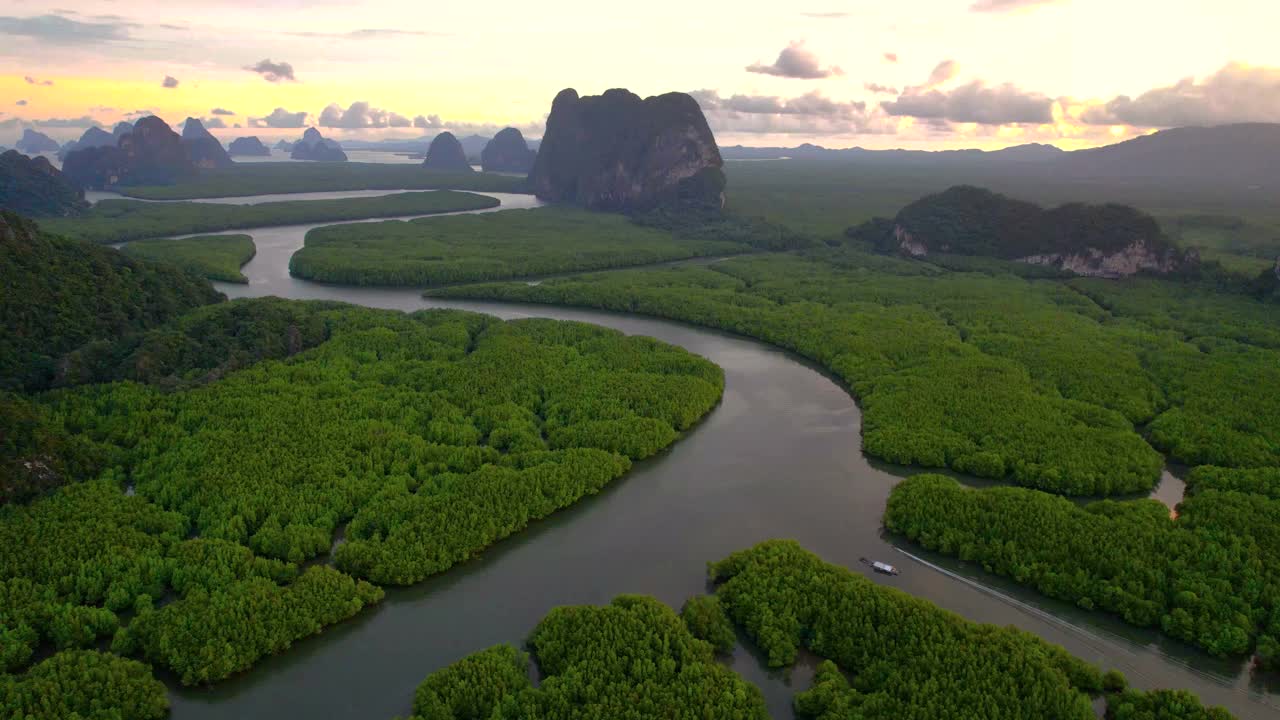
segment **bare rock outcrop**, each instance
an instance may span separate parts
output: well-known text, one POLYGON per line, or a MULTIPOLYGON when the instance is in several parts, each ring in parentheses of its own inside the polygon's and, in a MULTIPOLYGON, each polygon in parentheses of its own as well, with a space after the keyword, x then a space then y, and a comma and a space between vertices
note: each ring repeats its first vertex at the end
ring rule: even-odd
POLYGON ((603 95, 579 97, 573 89, 565 89, 556 96, 530 178, 536 196, 546 201, 577 204, 594 210, 643 211, 680 199, 723 205, 723 161, 713 135, 697 102, 685 93, 670 93, 643 99, 624 89, 607 90, 603 95))

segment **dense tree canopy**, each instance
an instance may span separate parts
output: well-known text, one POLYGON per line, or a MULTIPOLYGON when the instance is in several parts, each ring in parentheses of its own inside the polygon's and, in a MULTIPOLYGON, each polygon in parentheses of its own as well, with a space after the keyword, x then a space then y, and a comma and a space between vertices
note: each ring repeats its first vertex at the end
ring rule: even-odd
POLYGON ((1182 462, 1233 468, 1280 467, 1280 394, 1256 391, 1280 384, 1280 315, 1252 298, 1183 282, 1148 279, 1125 281, 1043 279, 999 261, 953 263, 956 269, 862 253, 847 248, 784 256, 736 258, 705 267, 634 270, 549 280, 536 286, 491 284, 433 290, 429 294, 583 305, 669 317, 751 335, 796 351, 832 369, 853 391, 863 407, 863 448, 868 454, 898 463, 951 469, 1060 493, 1098 495, 1145 490, 1155 482, 1162 461, 1134 427, 1149 423, 1147 440, 1182 462))
POLYGON ((94 339, 117 337, 161 324, 193 308, 223 299, 207 282, 170 266, 130 258, 115 250, 50 236, 16 215, 0 213, 0 341, 0 389, 42 389, 53 381, 62 355, 94 339))
POLYGON ((977 624, 892 588, 881 586, 843 568, 826 564, 791 541, 769 541, 710 565, 711 578, 721 583, 716 593, 730 616, 760 647, 774 668, 792 664, 801 645, 828 659, 853 676, 852 691, 829 667, 819 673, 813 690, 797 698, 798 710, 812 716, 941 720, 947 718, 1094 718, 1089 696, 1102 690, 1101 672, 1058 648, 1020 630, 977 624))
POLYGON ((1132 207, 1118 204, 1091 205, 1072 203, 1046 210, 1033 203, 1018 200, 974 186, 955 186, 943 192, 922 198, 906 206, 896 216, 894 223, 931 251, 1012 259, 1036 255, 1063 253, 1085 253, 1089 248, 1110 254, 1138 241, 1144 243, 1153 251, 1164 252, 1173 247, 1154 218, 1132 207))
POLYGON ((1097 502, 1083 507, 1044 493, 1016 488, 967 489, 955 480, 935 475, 918 475, 893 488, 885 517, 885 527, 931 549, 984 565, 986 569, 1088 609, 1107 610, 1138 626, 1158 626, 1165 632, 1217 655, 1240 654, 1258 648, 1265 661, 1271 658, 1280 627, 1280 501, 1260 495, 1201 488, 1180 506, 1176 520, 1158 501, 1097 502))
POLYGON ((553 610, 530 635, 529 642, 544 678, 536 689, 529 679, 528 656, 509 646, 499 646, 477 653, 429 676, 416 690, 413 720, 515 720, 620 718, 634 720, 665 718, 672 720, 763 720, 768 717, 761 692, 715 660, 712 646, 696 638, 673 611, 653 598, 623 595, 604 607, 563 607, 553 610))
POLYGON ((332 330, 330 321, 341 314, 327 315, 320 310, 344 307, 336 303, 300 303, 271 298, 240 300, 199 308, 161 326, 120 338, 96 340, 64 356, 59 385, 74 385, 129 380, 170 389, 181 388, 211 382, 264 359, 284 359, 328 340, 332 330))
POLYGON ((1151 419, 1167 400, 1145 370, 1132 339, 1138 330, 1113 323, 1102 309, 1062 285, 1032 282, 1006 275, 949 272, 920 263, 842 251, 728 260, 708 267, 626 271, 547 281, 538 285, 484 285, 436 290, 432 294, 588 305, 681 319, 755 336, 804 354, 834 371, 850 386, 864 407, 863 448, 869 454, 902 464, 943 467, 1063 493, 1106 494, 1148 489, 1158 477, 1161 459, 1134 430, 1133 423, 1151 419))
POLYGON ((681 616, 689 630, 694 636, 711 644, 718 652, 727 653, 732 651, 737 642, 733 627, 718 598, 714 596, 697 596, 687 600, 681 611, 681 616))
POLYGON ((661 262, 699 256, 748 252, 749 246, 718 238, 682 239, 663 231, 641 227, 621 216, 563 208, 540 208, 402 222, 394 221, 318 228, 307 233, 306 244, 290 260, 290 272, 297 277, 341 284, 423 286, 502 279, 661 262))
MULTIPOLYGON (((140 494, 191 517, 201 535, 245 543, 261 554, 297 562, 326 551, 339 523, 351 521, 336 557, 339 567, 379 582, 412 583, 459 562, 535 519, 593 493, 641 459, 667 446, 717 402, 724 381, 718 368, 683 351, 646 339, 576 324, 536 320, 504 323, 482 316, 448 312, 404 314, 318 305, 310 306, 324 318, 311 337, 332 326, 330 340, 285 362, 263 362, 218 381, 175 394, 136 384, 95 386, 51 398, 55 412, 124 462, 140 494)), ((250 305, 271 314, 279 301, 252 301, 250 305)), ((220 306, 214 315, 243 311, 244 303, 220 306)))
POLYGON ((159 239, 132 241, 122 248, 127 255, 175 265, 196 275, 227 282, 246 283, 246 279, 239 269, 252 259, 257 250, 249 235, 220 235, 191 237, 179 239, 159 239))
POLYGON ((537 519, 597 491, 641 459, 668 445, 718 402, 724 381, 719 368, 687 352, 653 341, 579 324, 537 320, 505 323, 486 316, 447 311, 405 313, 266 299, 215 304, 147 332, 99 342, 74 354, 68 384, 90 382, 32 398, 6 394, 0 407, 21 431, 3 439, 28 451, 71 445, 68 476, 81 481, 29 502, 0 508, 0 673, 23 671, 43 646, 69 652, 111 640, 112 651, 162 664, 188 685, 218 681, 381 600, 382 590, 343 571, 381 582, 410 583, 464 560, 537 519), (338 526, 346 525, 346 539, 330 555, 339 569, 318 564, 300 572, 296 563, 329 552, 338 526))
POLYGON ((58 653, 34 666, 25 674, 16 676, 0 674, 0 717, 22 720, 158 720, 168 714, 169 704, 164 685, 154 678, 145 664, 96 651, 84 650, 58 653))

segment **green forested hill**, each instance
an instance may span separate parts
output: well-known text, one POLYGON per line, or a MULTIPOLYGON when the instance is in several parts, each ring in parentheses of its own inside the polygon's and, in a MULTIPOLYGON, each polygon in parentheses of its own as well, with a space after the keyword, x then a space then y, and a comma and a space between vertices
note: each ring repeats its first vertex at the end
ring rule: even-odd
POLYGON ((0 209, 27 215, 46 216, 63 216, 75 214, 88 209, 89 205, 84 201, 84 192, 66 179, 46 158, 40 156, 30 157, 13 150, 0 153, 0 209))
POLYGON ((130 258, 117 251, 42 233, 34 224, 9 212, 0 214, 0 389, 36 389, 47 387, 56 377, 58 361, 65 353, 95 339, 114 338, 161 324, 195 307, 223 299, 208 282, 173 267, 130 258))
MULTIPOLYGON (((1059 254, 1114 253, 1140 241, 1155 257, 1176 252, 1155 218, 1133 207, 1117 204, 1090 205, 1082 203, 1071 203, 1048 209, 977 187, 962 185, 920 199, 904 207, 892 222, 931 253, 946 253, 1014 259, 1036 255, 1059 254)), ((879 237, 877 242, 894 243, 894 237, 879 237)), ((872 222, 862 228, 881 227, 882 223, 872 222)))

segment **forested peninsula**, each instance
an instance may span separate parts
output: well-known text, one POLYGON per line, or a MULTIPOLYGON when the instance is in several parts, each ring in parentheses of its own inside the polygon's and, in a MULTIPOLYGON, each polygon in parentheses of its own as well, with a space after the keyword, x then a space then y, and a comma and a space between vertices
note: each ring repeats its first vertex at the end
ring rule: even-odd
POLYGON ((46 219, 40 225, 49 232, 97 243, 113 243, 186 234, 217 232, 227 230, 408 215, 421 215, 498 207, 500 201, 492 197, 453 191, 426 192, 393 194, 377 197, 311 201, 281 201, 247 205, 231 205, 215 203, 168 202, 164 203, 127 200, 104 200, 95 205, 87 214, 78 217, 46 219))

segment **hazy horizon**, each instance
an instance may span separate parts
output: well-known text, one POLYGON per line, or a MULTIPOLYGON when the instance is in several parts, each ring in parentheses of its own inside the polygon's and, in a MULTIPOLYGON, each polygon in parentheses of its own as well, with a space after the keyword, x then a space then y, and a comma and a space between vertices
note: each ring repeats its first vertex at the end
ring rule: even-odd
POLYGON ((293 138, 313 124, 335 139, 417 138, 444 130, 489 135, 508 124, 537 139, 556 91, 569 86, 586 95, 621 86, 643 95, 682 90, 698 98, 721 145, 940 149, 1004 147, 1037 141, 1069 149, 1107 144, 1168 127, 1280 120, 1280 51, 1268 33, 1280 10, 1245 0, 1170 4, 1146 0, 1117 5, 1103 0, 932 0, 889 6, 821 1, 787 8, 716 1, 696 5, 659 0, 634 11, 574 0, 531 14, 525 5, 499 1, 482 9, 375 2, 357 12, 329 0, 293 0, 263 8, 243 0, 175 1, 160 6, 129 0, 93 4, 47 0, 0 0, 0 143, 10 146, 27 126, 65 142, 87 129, 156 113, 177 128, 187 116, 198 117, 219 137, 293 138))

